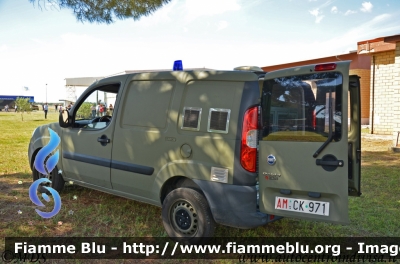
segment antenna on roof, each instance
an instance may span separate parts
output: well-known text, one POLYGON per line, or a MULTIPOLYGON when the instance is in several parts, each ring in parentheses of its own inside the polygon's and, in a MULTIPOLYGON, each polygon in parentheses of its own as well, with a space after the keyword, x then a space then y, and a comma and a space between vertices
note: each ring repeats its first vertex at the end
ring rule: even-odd
POLYGON ((234 70, 241 71, 245 71, 260 72, 264 72, 260 67, 256 66, 238 66, 240 67, 235 67, 234 70))
POLYGON ((235 67, 234 70, 237 71, 248 71, 253 72, 259 76, 263 76, 266 72, 263 71, 260 67, 256 66, 238 66, 240 67, 235 67))

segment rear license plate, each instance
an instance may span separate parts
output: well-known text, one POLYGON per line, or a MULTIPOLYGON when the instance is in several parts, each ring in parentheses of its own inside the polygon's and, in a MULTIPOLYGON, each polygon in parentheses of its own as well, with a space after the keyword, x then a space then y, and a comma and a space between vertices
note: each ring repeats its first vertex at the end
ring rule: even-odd
POLYGON ((292 198, 276 197, 275 202, 275 209, 280 210, 292 211, 297 212, 313 214, 320 215, 329 216, 329 202, 325 202, 309 200, 297 199, 292 198))

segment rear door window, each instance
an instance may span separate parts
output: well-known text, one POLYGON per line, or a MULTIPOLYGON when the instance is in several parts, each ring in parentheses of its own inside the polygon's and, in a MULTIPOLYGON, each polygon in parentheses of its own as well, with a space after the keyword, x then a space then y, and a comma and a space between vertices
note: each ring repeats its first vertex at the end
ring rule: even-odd
POLYGON ((335 72, 320 73, 277 78, 265 81, 262 93, 262 136, 261 140, 274 141, 303 141, 314 142, 319 141, 323 142, 328 139, 330 118, 329 112, 330 106, 332 109, 332 123, 333 141, 339 141, 341 137, 342 111, 341 93, 342 89, 342 74, 335 72))

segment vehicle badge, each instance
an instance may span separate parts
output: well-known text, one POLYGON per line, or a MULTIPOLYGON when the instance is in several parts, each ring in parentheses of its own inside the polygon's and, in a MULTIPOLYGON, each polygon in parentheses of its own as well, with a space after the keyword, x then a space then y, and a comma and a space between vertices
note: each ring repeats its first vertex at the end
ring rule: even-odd
POLYGON ((273 165, 276 163, 276 159, 274 155, 270 154, 267 158, 267 160, 268 164, 272 166, 273 165))

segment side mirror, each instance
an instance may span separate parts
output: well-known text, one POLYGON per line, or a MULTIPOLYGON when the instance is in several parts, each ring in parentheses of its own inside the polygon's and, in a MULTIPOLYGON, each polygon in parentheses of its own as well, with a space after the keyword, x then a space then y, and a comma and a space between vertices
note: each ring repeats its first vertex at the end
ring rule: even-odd
POLYGON ((62 110, 59 115, 59 125, 64 128, 69 127, 70 125, 70 121, 69 112, 66 110, 62 110))

